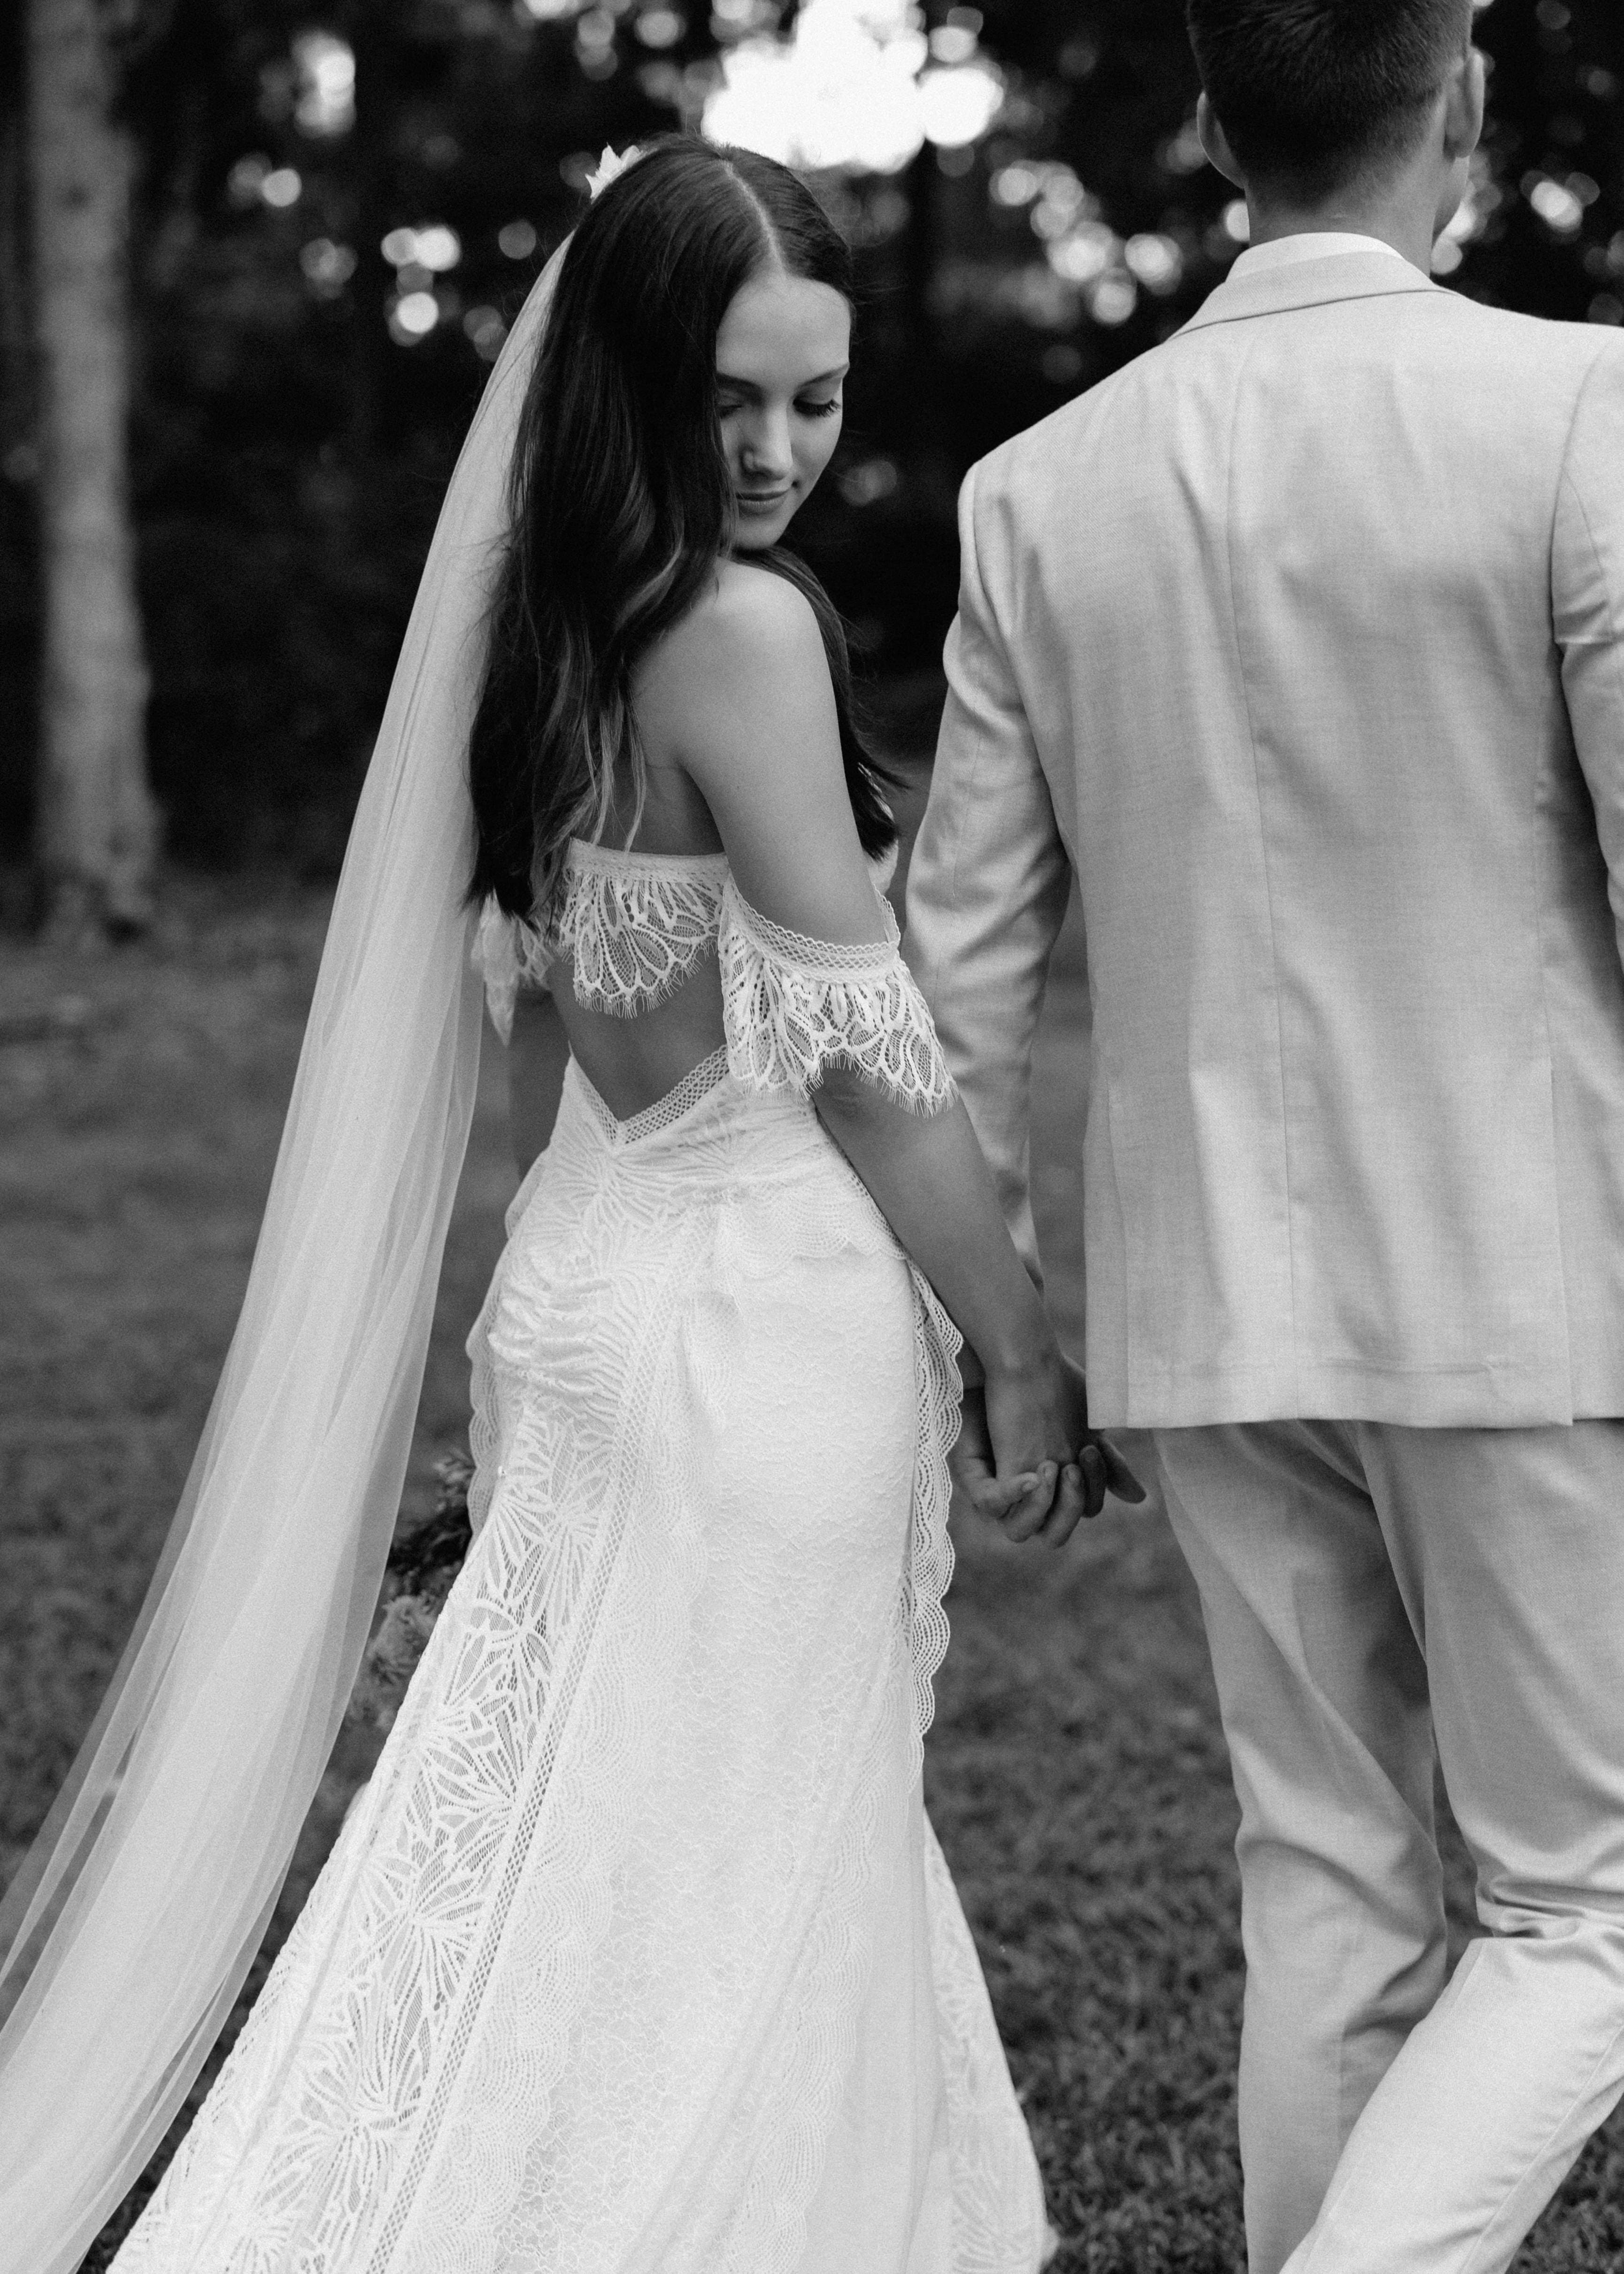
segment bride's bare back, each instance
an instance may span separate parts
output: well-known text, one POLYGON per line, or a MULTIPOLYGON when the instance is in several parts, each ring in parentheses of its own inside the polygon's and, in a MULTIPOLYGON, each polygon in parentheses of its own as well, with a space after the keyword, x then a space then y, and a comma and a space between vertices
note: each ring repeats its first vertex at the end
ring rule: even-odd
MULTIPOLYGON (((816 619, 806 598, 777 575, 728 560, 700 604, 642 660, 633 688, 633 712, 645 753, 647 795, 631 852, 680 873, 688 859, 704 863, 726 851, 745 897, 785 927, 825 940, 861 942, 883 937, 883 921, 858 840, 845 780, 834 695, 816 619), (710 801, 720 804, 732 841, 726 847, 710 801)), ((560 956, 547 982, 575 1057, 612 1112, 623 1120, 650 1107, 724 1043, 721 983, 715 954, 703 954, 668 998, 629 1019, 583 1003, 576 995, 574 957, 560 956)), ((515 1048, 545 1050, 545 1041, 520 1021, 515 1048)))

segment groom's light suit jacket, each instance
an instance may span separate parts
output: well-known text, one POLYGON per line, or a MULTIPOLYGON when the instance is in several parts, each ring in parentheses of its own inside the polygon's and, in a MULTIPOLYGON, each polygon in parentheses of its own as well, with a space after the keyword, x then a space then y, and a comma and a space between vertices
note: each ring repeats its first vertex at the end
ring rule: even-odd
POLYGON ((1096 1423, 1162 1426, 1319 1415, 1426 1425, 1515 1425, 1624 1412, 1624 336, 1479 308, 1383 251, 1354 249, 1231 277, 1181 333, 977 465, 963 487, 961 606, 946 651, 951 692, 909 893, 909 948, 1021 1246, 1034 1252, 1027 1192, 1028 1062, 1048 959, 1077 870, 1094 1021, 1084 1169, 1087 1377, 1096 1423))

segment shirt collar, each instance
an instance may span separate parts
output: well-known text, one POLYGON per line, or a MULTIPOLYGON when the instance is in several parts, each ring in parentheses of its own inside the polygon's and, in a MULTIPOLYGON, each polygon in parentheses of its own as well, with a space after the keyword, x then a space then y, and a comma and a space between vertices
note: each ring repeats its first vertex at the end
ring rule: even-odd
POLYGON ((1252 275, 1342 253, 1381 252, 1413 269, 1413 265, 1387 242, 1362 233, 1327 230, 1299 232, 1243 250, 1231 266, 1230 275, 1252 275))

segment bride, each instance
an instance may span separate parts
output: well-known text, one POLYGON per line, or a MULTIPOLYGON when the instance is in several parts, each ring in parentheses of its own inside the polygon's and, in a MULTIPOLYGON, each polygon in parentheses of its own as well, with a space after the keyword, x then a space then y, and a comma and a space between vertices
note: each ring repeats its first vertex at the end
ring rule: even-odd
POLYGON ((0 2067, 0 2269, 67 2270, 184 2096, 252 1954, 364 1639, 404 1457, 444 1224, 465 1134, 479 1005, 467 944, 504 1033, 523 990, 550 990, 572 1048, 556 1128, 508 1212, 509 1239, 472 1338, 475 1539, 381 1756, 210 2095, 116 2262, 121 2274, 1033 2274, 1049 2248, 1038 2175, 965 1920, 921 1802, 921 1741, 946 1633, 948 1453, 959 1424, 960 1337, 997 1467, 976 1495, 1018 1535, 1060 1540, 1103 1499, 1109 1456, 1018 1260, 883 899, 897 833, 852 716, 843 633, 818 585, 777 543, 829 461, 839 429, 852 306, 846 248, 796 177, 763 159, 673 139, 608 180, 515 330, 447 501, 351 846, 249 1299, 183 1511, 118 1683, 11 1905, 0 2067))

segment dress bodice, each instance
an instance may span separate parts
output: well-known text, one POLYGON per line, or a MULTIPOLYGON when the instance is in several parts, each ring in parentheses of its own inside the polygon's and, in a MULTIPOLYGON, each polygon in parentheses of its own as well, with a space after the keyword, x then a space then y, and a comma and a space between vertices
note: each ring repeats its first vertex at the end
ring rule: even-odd
POLYGON ((955 1094, 928 1009, 901 956, 897 921, 883 894, 895 869, 895 851, 869 864, 886 924, 884 939, 855 945, 819 941, 778 926, 751 907, 736 887, 725 855, 658 854, 611 848, 575 840, 568 847, 561 885, 544 923, 508 916, 492 899, 483 910, 475 953, 495 1028, 508 1040, 519 991, 541 986, 556 961, 570 959, 572 991, 583 1005, 620 1018, 643 1015, 674 994, 708 953, 720 960, 729 1071, 755 1088, 810 1089, 828 1064, 852 1065, 913 1111, 933 1112, 955 1094))

